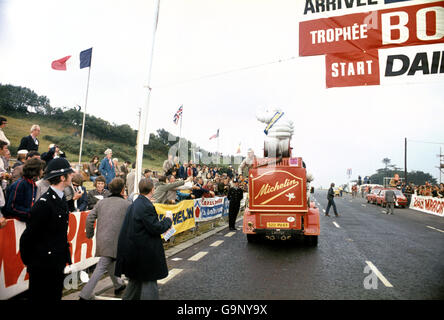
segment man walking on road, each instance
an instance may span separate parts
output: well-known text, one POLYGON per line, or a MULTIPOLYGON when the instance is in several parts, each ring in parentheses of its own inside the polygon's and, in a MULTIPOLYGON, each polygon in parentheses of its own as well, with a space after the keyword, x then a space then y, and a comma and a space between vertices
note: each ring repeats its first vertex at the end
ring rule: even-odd
POLYGON ((387 207, 386 213, 389 214, 394 214, 394 205, 396 198, 396 196, 393 190, 386 190, 385 193, 386 209, 387 207))
POLYGON ((334 191, 333 189, 335 185, 334 183, 331 183, 331 187, 329 188, 327 196, 328 202, 327 208, 326 211, 325 216, 329 216, 329 211, 331 206, 333 206, 333 209, 336 217, 338 217, 337 209, 334 200, 334 191))

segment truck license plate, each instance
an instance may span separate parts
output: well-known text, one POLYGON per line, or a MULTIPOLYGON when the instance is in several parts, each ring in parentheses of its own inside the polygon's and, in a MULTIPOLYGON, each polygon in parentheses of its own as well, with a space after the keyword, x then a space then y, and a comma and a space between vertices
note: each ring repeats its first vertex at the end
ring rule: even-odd
POLYGON ((289 228, 289 223, 285 222, 286 223, 282 222, 267 222, 267 228, 289 228))

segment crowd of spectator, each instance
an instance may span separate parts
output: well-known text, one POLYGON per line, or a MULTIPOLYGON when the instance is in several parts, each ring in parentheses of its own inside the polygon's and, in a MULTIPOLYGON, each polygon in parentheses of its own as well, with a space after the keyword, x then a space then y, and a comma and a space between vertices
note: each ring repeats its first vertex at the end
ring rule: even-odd
POLYGON ((403 193, 412 195, 413 194, 421 196, 426 196, 438 198, 444 198, 444 183, 433 185, 428 182, 425 183, 427 184, 421 185, 415 185, 412 183, 410 183, 406 186, 404 183, 400 189, 404 192, 403 193))
MULTIPOLYGON (((48 146, 48 150, 40 154, 38 137, 40 133, 40 127, 34 124, 30 129, 30 134, 22 138, 14 163, 10 160, 11 156, 8 148, 10 143, 2 129, 7 125, 7 119, 0 117, 0 136, 5 140, 0 140, 0 178, 2 184, 0 190, 0 208, 5 206, 0 217, 2 225, 5 225, 5 218, 14 218, 26 222, 31 207, 49 187, 49 183, 42 178, 46 167, 54 159, 65 156, 58 146, 53 144, 48 146)), ((142 177, 148 179, 153 182, 155 191, 153 198, 154 203, 175 204, 186 199, 193 199, 220 196, 228 196, 230 189, 235 187, 247 192, 248 179, 230 166, 225 168, 218 166, 199 165, 191 161, 181 163, 178 158, 171 155, 164 161, 161 172, 155 171, 148 168, 143 170, 142 177)), ((111 195, 107 187, 115 177, 123 178, 125 186, 124 197, 133 200, 134 196, 135 175, 135 164, 128 161, 119 164, 119 159, 113 158, 111 149, 106 149, 102 160, 98 155, 94 155, 90 161, 77 170, 72 179, 71 185, 65 188, 64 194, 70 211, 92 210, 98 201, 111 195), (94 189, 87 191, 83 185, 85 181, 92 181, 94 189)))
MULTIPOLYGON (((81 293, 80 299, 94 299, 92 292, 98 280, 107 270, 112 279, 116 294, 123 292, 127 286, 120 278, 120 273, 123 269, 129 278, 129 286, 125 292, 124 299, 137 299, 146 298, 137 294, 137 286, 144 286, 147 277, 154 280, 153 298, 158 297, 156 280, 165 276, 163 270, 161 275, 152 274, 151 270, 155 270, 165 261, 160 235, 172 226, 172 215, 169 211, 160 222, 152 203, 175 204, 185 199, 194 199, 219 196, 227 196, 230 201, 229 216, 229 227, 233 230, 243 193, 247 190, 247 181, 242 174, 236 173, 231 166, 225 168, 196 165, 192 161, 181 163, 170 155, 163 165, 163 172, 157 172, 148 168, 143 171, 141 181, 136 181, 135 164, 128 161, 120 164, 118 158, 112 158, 112 149, 106 149, 102 160, 95 154, 87 164, 76 169, 66 160, 64 154, 57 145, 49 145, 47 152, 39 153, 40 143, 38 139, 41 127, 33 125, 28 136, 22 137, 15 162, 11 165, 10 142, 3 131, 8 120, 0 116, 0 229, 8 224, 6 219, 16 219, 25 223, 26 228, 20 239, 20 249, 22 260, 26 266, 30 275, 29 284, 30 300, 52 299, 60 300, 64 278, 63 268, 72 263, 69 252, 69 244, 67 240, 68 218, 69 212, 90 210, 87 220, 86 235, 89 239, 95 235, 94 226, 97 221, 97 248, 96 255, 100 260, 91 280, 81 293), (130 273, 130 270, 142 265, 146 259, 128 264, 126 260, 127 249, 119 253, 116 248, 125 242, 119 236, 126 225, 122 219, 132 220, 133 213, 144 220, 143 226, 150 230, 151 241, 161 244, 155 249, 155 256, 162 259, 155 261, 149 260, 143 274, 130 273), (94 188, 88 191, 83 185, 85 181, 93 181, 94 188), (139 189, 139 196, 135 199, 134 187, 136 183, 139 189), (128 209, 132 214, 125 214, 128 209)), ((151 245, 142 241, 131 244, 131 251, 142 245, 142 251, 136 254, 138 259, 144 255, 150 256, 151 245)))
MULTIPOLYGON (((406 184, 405 182, 400 182, 390 187, 396 188, 402 192, 408 199, 410 203, 411 195, 424 196, 438 198, 444 198, 444 183, 435 184, 431 184, 428 180, 424 185, 416 185, 411 182, 406 184)), ((371 187, 367 185, 363 189, 361 186, 362 197, 371 192, 371 187)), ((353 187, 352 190, 353 192, 353 187)))

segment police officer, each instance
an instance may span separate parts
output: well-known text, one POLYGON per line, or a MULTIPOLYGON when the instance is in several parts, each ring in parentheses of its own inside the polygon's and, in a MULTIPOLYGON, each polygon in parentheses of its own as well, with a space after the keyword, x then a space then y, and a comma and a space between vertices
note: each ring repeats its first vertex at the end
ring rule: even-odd
POLYGON ((49 188, 38 200, 31 209, 29 224, 22 235, 20 241, 20 247, 21 257, 27 268, 29 275, 29 296, 31 300, 60 300, 62 296, 64 279, 64 269, 67 264, 71 264, 69 245, 67 238, 69 215, 68 205, 64 197, 64 188, 70 185, 74 172, 67 160, 63 158, 58 158, 51 161, 47 166, 44 179, 48 180, 50 184, 49 188))
POLYGON ((235 225, 236 220, 240 207, 240 203, 243 198, 243 191, 239 186, 239 181, 236 179, 233 180, 234 186, 229 189, 227 197, 229 201, 229 229, 232 230, 236 230, 235 225))

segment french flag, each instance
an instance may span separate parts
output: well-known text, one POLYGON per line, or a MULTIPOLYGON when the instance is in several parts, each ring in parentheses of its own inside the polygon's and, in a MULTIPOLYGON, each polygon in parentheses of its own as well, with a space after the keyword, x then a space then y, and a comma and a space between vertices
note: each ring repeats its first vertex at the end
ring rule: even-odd
POLYGON ((212 135, 209 139, 210 140, 216 138, 220 137, 219 136, 219 129, 218 129, 216 134, 212 135))
MULTIPOLYGON (((81 51, 79 57, 80 61, 79 63, 80 69, 86 68, 91 66, 92 51, 92 47, 83 51, 81 51)), ((72 56, 65 56, 65 57, 52 61, 51 66, 52 69, 57 70, 66 71, 67 69, 67 63, 69 66, 69 61, 72 56)))

